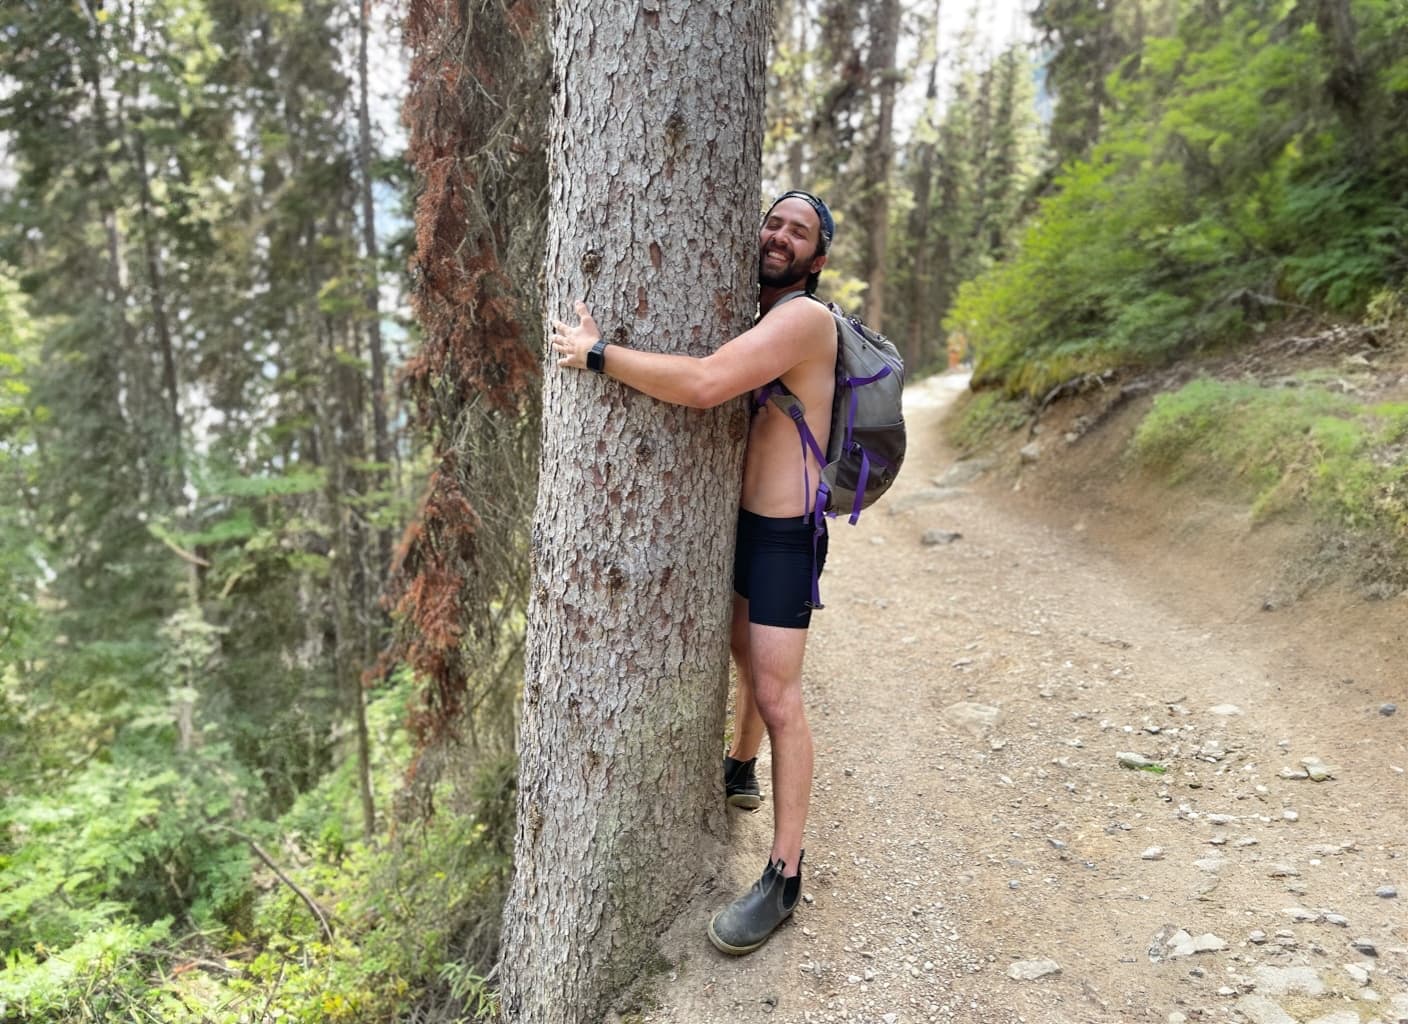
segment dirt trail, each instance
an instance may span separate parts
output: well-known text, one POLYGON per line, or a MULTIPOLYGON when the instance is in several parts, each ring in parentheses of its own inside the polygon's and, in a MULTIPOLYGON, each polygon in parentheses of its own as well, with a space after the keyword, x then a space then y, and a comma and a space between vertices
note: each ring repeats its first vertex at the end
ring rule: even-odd
POLYGON ((1329 595, 1276 612, 1263 611, 1259 563, 1238 552, 1235 530, 1195 556, 1177 522, 1149 523, 1093 499, 1049 506, 1012 492, 1015 460, 960 486, 935 486, 956 457, 941 444, 938 420, 965 381, 949 375, 916 387, 907 400, 912 449, 899 485, 854 528, 835 526, 823 593, 828 608, 815 617, 805 682, 818 756, 807 842, 806 903, 761 951, 737 961, 717 954, 703 936, 708 914, 760 873, 770 834, 770 803, 754 815, 732 812, 727 886, 686 915, 666 941, 673 964, 641 1019, 666 1024, 755 1022, 1108 1022, 1250 1021, 1254 1024, 1356 1024, 1408 1022, 1408 815, 1408 599, 1370 604, 1329 595), (1320 758, 1334 778, 1304 779, 1301 758, 1320 758), (1165 770, 1122 768, 1120 753, 1139 753, 1165 770), (921 539, 931 529, 962 535, 930 544, 921 539))

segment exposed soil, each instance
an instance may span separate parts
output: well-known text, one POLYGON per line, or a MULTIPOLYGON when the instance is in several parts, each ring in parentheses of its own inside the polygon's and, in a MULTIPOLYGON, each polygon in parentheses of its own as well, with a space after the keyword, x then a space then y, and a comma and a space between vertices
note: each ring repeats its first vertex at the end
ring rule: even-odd
POLYGON ((1139 402, 1131 402, 1079 441, 1024 467, 1013 450, 972 481, 940 488, 934 482, 956 463, 938 424, 966 378, 950 375, 917 386, 906 403, 912 448, 899 484, 855 529, 837 524, 804 677, 818 757, 807 839, 805 903, 762 950, 738 960, 717 954, 704 936, 708 915, 759 876, 769 846, 771 811, 733 812, 725 884, 683 915, 664 946, 672 964, 656 985, 654 1004, 625 1018, 675 1024, 751 1022, 1125 1022, 1234 1021, 1345 1024, 1408 1021, 1408 597, 1374 602, 1330 585, 1291 602, 1282 595, 1285 567, 1305 535, 1292 524, 1250 528, 1242 511, 1113 472, 1139 402), (1014 963, 1053 960, 1060 972, 1024 981, 1008 976, 1014 963), (957 724, 955 704, 997 709, 997 724, 957 724), (1300 778, 1303 758, 1320 758, 1333 778, 1300 778), (1121 767, 1122 751, 1158 762, 1152 771, 1121 767), (1194 953, 1179 947, 1178 929, 1214 948, 1194 953), (922 543, 930 529, 961 534, 945 543, 922 543))

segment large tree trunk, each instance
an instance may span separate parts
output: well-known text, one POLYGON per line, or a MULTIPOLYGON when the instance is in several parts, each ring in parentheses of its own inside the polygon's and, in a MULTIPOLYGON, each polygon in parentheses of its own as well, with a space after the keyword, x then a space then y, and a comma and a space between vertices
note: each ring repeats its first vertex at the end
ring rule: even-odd
MULTIPOLYGON (((386 384, 386 366, 379 305, 379 253, 373 183, 373 144, 369 104, 369 82, 368 49, 370 32, 371 0, 361 0, 358 24, 358 145, 357 156, 362 230, 365 319, 371 376, 370 384, 375 468, 372 474, 375 488, 384 491, 389 488, 392 457, 387 411, 386 384)), ((384 586, 391 563, 392 539, 389 525, 377 529, 377 551, 374 570, 375 587, 384 586)))
POLYGON ((864 264, 867 287, 864 304, 864 317, 875 331, 884 331, 885 297, 889 210, 889 181, 893 158, 893 126, 895 99, 899 78, 895 68, 900 12, 899 0, 880 0, 872 5, 869 61, 871 82, 878 98, 874 136, 866 160, 866 218, 862 227, 868 238, 864 264))
MULTIPOLYGON (((706 838, 721 836, 724 818, 721 785, 731 552, 747 414, 741 401, 707 412, 663 405, 602 377, 548 365, 544 388, 541 472, 533 535, 534 572, 520 738, 520 779, 514 883, 505 909, 501 999, 507 1021, 599 1023, 614 997, 656 963, 655 939, 710 871, 706 838)), ((609 340, 634 347, 702 356, 748 326, 755 306, 767 3, 649 5, 619 3, 559 8, 553 39, 555 81, 550 162, 547 304, 550 316, 569 318, 574 299, 585 296, 609 340)))
MULTIPOLYGON (((914 202, 909 221, 910 244, 913 253, 909 279, 906 338, 903 355, 907 366, 912 372, 920 367, 924 331, 933 327, 941 311, 928 307, 926 302, 931 290, 929 269, 931 206, 931 194, 936 161, 935 142, 926 136, 919 147, 914 178, 914 202)), ((936 0, 931 24, 933 53, 927 81, 923 116, 927 119, 937 118, 937 79, 940 60, 939 42, 942 2, 936 0)), ((925 129, 937 132, 937 125, 930 124, 925 129)))

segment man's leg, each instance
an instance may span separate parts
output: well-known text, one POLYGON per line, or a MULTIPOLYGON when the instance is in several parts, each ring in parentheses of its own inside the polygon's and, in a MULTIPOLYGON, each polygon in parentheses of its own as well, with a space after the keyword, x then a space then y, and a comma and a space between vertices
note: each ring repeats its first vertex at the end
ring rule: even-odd
POLYGON ((785 862, 784 878, 798 874, 813 773, 813 742, 802 701, 802 669, 808 630, 753 624, 749 625, 752 697, 757 714, 765 726, 771 743, 774 815, 774 838, 769 860, 785 862))
POLYGON ((774 837, 768 864, 761 879, 746 893, 711 917, 708 932, 711 942, 723 952, 739 956, 759 948, 796 907, 801 895, 800 871, 803 833, 809 804, 813 763, 813 744, 802 701, 801 673, 807 630, 750 623, 747 658, 754 712, 766 726, 772 748, 774 805, 774 837))
POLYGON ((754 698, 751 660, 750 625, 748 621, 748 600, 734 593, 730 642, 736 677, 734 728, 729 756, 739 761, 747 761, 757 756, 764 733, 764 723, 758 712, 754 698))

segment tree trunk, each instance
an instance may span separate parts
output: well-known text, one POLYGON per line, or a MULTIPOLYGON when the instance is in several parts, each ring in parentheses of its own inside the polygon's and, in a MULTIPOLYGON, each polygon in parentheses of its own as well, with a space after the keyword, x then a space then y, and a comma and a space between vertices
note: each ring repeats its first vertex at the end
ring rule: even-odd
POLYGON ((863 228, 869 238, 865 264, 867 287, 864 305, 864 319, 875 331, 883 331, 885 296, 889 206, 889 179, 893 158, 893 126, 895 98, 899 77, 896 71, 896 55, 900 15, 899 0, 881 0, 873 6, 869 60, 871 82, 878 98, 875 132, 866 163, 867 214, 863 228))
MULTIPOLYGON (((909 221, 910 242, 913 254, 909 280, 908 313, 904 359, 911 372, 919 368, 922 352, 922 338, 925 330, 936 330, 938 310, 931 310, 926 301, 930 291, 929 271, 931 199, 936 153, 933 139, 926 137, 919 147, 914 184, 914 202, 909 221)), ((936 0, 932 23, 933 56, 930 64, 925 96, 924 117, 931 120, 937 117, 937 78, 940 59, 939 42, 942 2, 936 0)), ((925 130, 937 132, 937 125, 930 123, 925 130)))
MULTIPOLYGON (((371 401, 373 428, 373 454, 377 467, 374 473, 375 487, 383 491, 388 489, 392 456, 388 424, 386 396, 386 366, 379 308, 379 257, 373 188, 373 145, 369 107, 368 47, 370 30, 371 0, 361 0, 359 21, 358 80, 359 99, 358 118, 358 159, 364 265, 364 295, 371 376, 371 401)), ((392 557, 392 538, 389 526, 377 530, 377 553, 374 579, 378 589, 385 583, 392 557)))
MULTIPOLYGON (((507 1021, 599 1023, 616 996, 657 964, 656 938, 711 872, 708 840, 723 834, 721 782, 732 544, 747 416, 743 401, 704 412, 659 404, 608 379, 547 364, 543 399, 543 452, 533 534, 533 580, 520 737, 520 777, 514 882, 504 912, 501 1000, 507 1021)), ((700 357, 748 327, 756 307, 759 183, 768 10, 763 0, 727 5, 676 4, 664 10, 623 3, 559 8, 554 31, 554 81, 546 274, 548 315, 566 320, 577 297, 585 297, 610 341, 700 357)))

